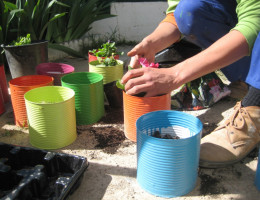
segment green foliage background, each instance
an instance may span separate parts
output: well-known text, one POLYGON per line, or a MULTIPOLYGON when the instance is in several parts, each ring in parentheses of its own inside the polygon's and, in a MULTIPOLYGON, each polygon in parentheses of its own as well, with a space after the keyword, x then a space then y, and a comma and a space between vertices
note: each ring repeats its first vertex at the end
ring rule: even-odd
POLYGON ((41 40, 47 40, 49 43, 49 47, 62 51, 74 56, 81 57, 84 55, 60 44, 61 43, 70 41, 82 38, 91 28, 91 24, 96 21, 115 16, 108 13, 111 1, 91 0, 15 0, 6 0, 4 1, 0 0, 1 11, 0 20, 0 44, 7 45, 18 38, 30 34, 32 41, 41 40))

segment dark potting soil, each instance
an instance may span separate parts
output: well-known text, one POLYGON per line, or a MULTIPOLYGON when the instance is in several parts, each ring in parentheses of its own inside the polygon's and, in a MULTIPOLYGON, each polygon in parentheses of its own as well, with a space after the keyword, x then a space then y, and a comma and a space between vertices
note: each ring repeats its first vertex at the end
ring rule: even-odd
POLYGON ((171 136, 170 134, 160 135, 162 134, 158 131, 155 131, 152 136, 157 138, 168 139, 180 139, 180 137, 178 136, 171 136))
POLYGON ((111 123, 116 124, 122 124, 124 122, 123 117, 123 108, 113 108, 109 106, 105 106, 105 111, 106 113, 105 116, 99 121, 100 123, 113 124, 111 123))
POLYGON ((81 126, 79 127, 78 125, 77 130, 78 134, 82 134, 85 130, 86 131, 90 132, 93 136, 95 141, 95 149, 99 149, 106 153, 112 154, 116 153, 118 149, 125 140, 126 138, 123 131, 122 131, 120 127, 122 126, 123 122, 123 109, 121 108, 113 108, 109 106, 105 105, 105 115, 96 123, 92 125, 81 126))
POLYGON ((104 152, 112 154, 116 153, 117 150, 120 146, 122 142, 126 139, 123 131, 117 129, 111 126, 112 127, 99 127, 91 128, 91 131, 94 135, 98 143, 95 147, 95 148, 100 149, 102 149, 104 152))
MULTIPOLYGON (((100 149, 107 153, 114 154, 120 146, 122 142, 126 139, 124 132, 112 126, 107 126, 109 127, 96 127, 92 129, 93 132, 96 139, 98 143, 95 147, 95 148, 100 149)), ((118 124, 123 123, 123 108, 114 108, 110 106, 106 106, 105 109, 106 113, 104 117, 100 120, 100 123, 105 124, 118 124)))
POLYGON ((200 170, 199 174, 198 174, 201 180, 200 193, 200 194, 204 196, 207 195, 212 194, 210 195, 217 194, 224 194, 228 191, 227 190, 224 186, 220 184, 221 182, 222 177, 214 177, 210 175, 202 173, 200 170))
MULTIPOLYGON (((111 126, 112 127, 106 127, 102 128, 102 127, 99 128, 95 127, 95 137, 99 144, 95 146, 97 147, 95 148, 101 149, 105 152, 107 153, 114 154, 120 146, 122 142, 126 139, 124 132, 111 126)), ((113 108, 109 106, 105 106, 106 114, 101 120, 100 123, 110 124, 114 123, 115 124, 122 124, 123 122, 123 108, 113 108)))
POLYGON ((213 123, 205 123, 203 124, 202 137, 204 137, 209 134, 217 128, 217 124, 213 123))

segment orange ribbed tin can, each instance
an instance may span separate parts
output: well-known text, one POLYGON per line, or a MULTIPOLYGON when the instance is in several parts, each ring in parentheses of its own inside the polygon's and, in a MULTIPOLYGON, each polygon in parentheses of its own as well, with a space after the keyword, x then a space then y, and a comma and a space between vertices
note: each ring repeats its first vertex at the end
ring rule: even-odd
POLYGON ((128 95, 123 91, 123 99, 124 119, 124 132, 126 137, 131 140, 135 142, 136 142, 136 120, 141 116, 144 114, 154 111, 163 110, 170 110, 171 108, 171 103, 170 94, 166 94, 158 96, 152 97, 140 97, 128 95))
POLYGON ((26 109, 25 103, 24 94, 28 91, 35 88, 45 86, 52 86, 53 84, 54 78, 49 76, 41 75, 29 75, 27 76, 23 76, 13 79, 9 81, 10 91, 11 95, 11 99, 13 110, 15 122, 16 125, 22 127, 28 127, 26 109))
POLYGON ((4 65, 0 65, 0 86, 1 88, 4 101, 4 103, 6 103, 10 101, 10 95, 9 95, 7 82, 6 75, 4 67, 4 65))
POLYGON ((0 115, 4 113, 5 111, 4 99, 2 93, 1 86, 0 89, 0 115))

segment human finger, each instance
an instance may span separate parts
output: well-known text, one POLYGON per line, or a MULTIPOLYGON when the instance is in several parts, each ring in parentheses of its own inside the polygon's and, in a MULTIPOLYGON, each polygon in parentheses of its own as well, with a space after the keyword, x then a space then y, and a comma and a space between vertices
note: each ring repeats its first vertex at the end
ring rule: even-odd
MULTIPOLYGON (((135 85, 127 90, 125 90, 127 95, 133 95, 143 97, 149 97, 156 96, 157 94, 155 90, 154 92, 154 88, 148 83, 144 82, 145 83, 133 84, 135 85)), ((138 79, 137 77, 136 79, 138 79)))
POLYGON ((145 96, 146 94, 147 88, 148 90, 148 86, 144 81, 143 83, 142 78, 136 77, 138 78, 130 79, 125 86, 125 90, 126 94, 130 95, 141 96, 145 96))
POLYGON ((136 69, 130 70, 122 77, 121 82, 122 84, 126 84, 130 79, 141 76, 141 74, 142 76, 144 72, 142 71, 144 71, 141 67, 140 69, 136 69))
POLYGON ((132 78, 127 81, 125 85, 125 91, 127 91, 132 88, 139 85, 145 84, 146 82, 143 76, 143 74, 138 74, 141 76, 137 76, 134 78, 132 78))
POLYGON ((131 50, 127 53, 127 56, 132 57, 138 54, 140 50, 138 49, 140 49, 140 45, 139 44, 137 45, 131 50))
POLYGON ((139 56, 137 55, 136 55, 132 57, 131 58, 129 65, 130 67, 136 69, 136 68, 140 68, 139 56))

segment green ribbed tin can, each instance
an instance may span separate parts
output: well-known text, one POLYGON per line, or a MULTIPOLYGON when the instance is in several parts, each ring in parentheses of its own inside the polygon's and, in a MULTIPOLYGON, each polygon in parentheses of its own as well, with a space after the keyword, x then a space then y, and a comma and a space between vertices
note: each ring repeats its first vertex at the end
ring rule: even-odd
POLYGON ((119 60, 116 61, 119 63, 119 64, 115 66, 104 66, 100 65, 98 60, 97 60, 89 63, 89 72, 94 72, 102 75, 103 77, 103 84, 112 83, 110 82, 116 81, 122 78, 123 74, 123 61, 119 60))
POLYGON ((75 73, 68 74, 62 77, 61 82, 62 82, 62 86, 70 88, 74 90, 75 94, 76 121, 77 125, 86 125, 95 123, 103 117, 105 112, 104 109, 104 95, 103 80, 103 76, 97 73, 91 72, 73 72, 75 73))
POLYGON ((24 95, 27 115, 28 118, 30 143, 35 147, 43 149, 56 149, 64 147, 74 142, 77 137, 76 126, 75 101, 75 93, 72 89, 59 86, 44 86, 29 91, 24 95))

